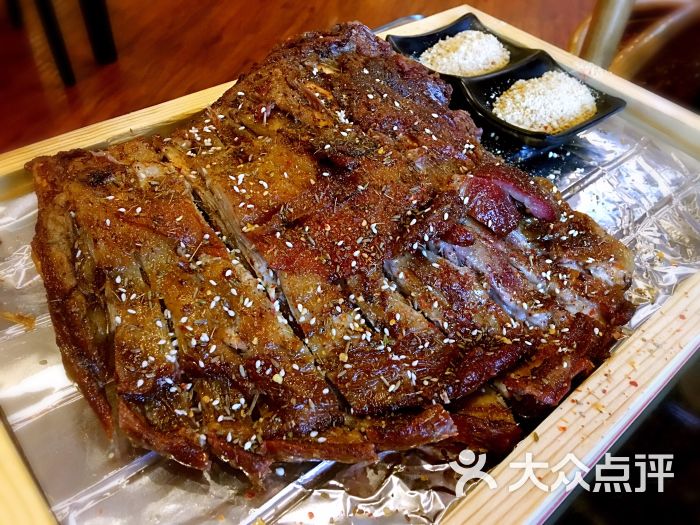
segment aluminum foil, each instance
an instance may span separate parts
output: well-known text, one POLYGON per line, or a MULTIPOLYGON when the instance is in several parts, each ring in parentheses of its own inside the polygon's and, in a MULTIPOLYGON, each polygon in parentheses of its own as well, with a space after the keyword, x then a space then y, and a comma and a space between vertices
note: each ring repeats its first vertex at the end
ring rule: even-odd
MULTIPOLYGON (((379 463, 345 466, 327 462, 278 466, 265 492, 252 492, 244 478, 235 471, 217 465, 208 473, 192 472, 154 454, 136 450, 121 440, 108 442, 94 415, 64 372, 49 319, 43 287, 32 262, 30 246, 36 215, 35 195, 28 195, 0 205, 0 313, 0 405, 56 517, 63 523, 217 523, 223 520, 240 523, 307 523, 434 523, 454 498, 455 475, 439 455, 427 448, 404 454, 386 453, 379 463)), ((522 157, 525 170, 553 178, 574 208, 588 213, 635 251, 636 269, 629 296, 639 307, 628 328, 633 331, 662 305, 681 280, 700 269, 700 161, 683 154, 661 140, 643 136, 625 121, 623 116, 614 117, 579 136, 573 143, 552 151, 522 157)))

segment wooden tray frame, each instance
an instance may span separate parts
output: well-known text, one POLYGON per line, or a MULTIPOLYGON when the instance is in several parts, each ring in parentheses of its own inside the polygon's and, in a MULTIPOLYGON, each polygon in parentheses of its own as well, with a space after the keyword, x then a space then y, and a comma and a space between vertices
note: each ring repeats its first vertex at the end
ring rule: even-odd
MULTIPOLYGON (((509 494, 506 487, 519 479, 520 472, 508 467, 511 461, 522 461, 525 451, 532 452, 535 459, 554 464, 570 451, 589 468, 595 464, 692 356, 700 344, 700 273, 684 282, 665 305, 614 352, 613 356, 578 388, 498 465, 490 472, 500 488, 491 491, 485 483, 476 483, 465 496, 455 501, 441 521, 450 525, 461 523, 540 523, 550 515, 567 495, 563 486, 551 492, 543 492, 530 483, 509 494)), ((692 156, 700 156, 700 117, 671 102, 469 6, 464 5, 391 30, 391 34, 418 34, 445 25, 467 12, 473 12, 492 30, 524 45, 545 50, 563 65, 583 76, 593 86, 624 98, 629 103, 623 117, 650 135, 664 139, 692 156)), ((32 158, 74 148, 97 148, 140 135, 165 132, 174 125, 190 117, 215 100, 235 82, 229 82, 161 104, 89 126, 0 155, 0 202, 32 191, 31 180, 22 167, 32 158)), ((40 525, 56 523, 42 495, 6 429, 0 426, 0 523, 34 523, 40 525)), ((541 479, 546 484, 552 484, 557 476, 550 472, 541 479)))

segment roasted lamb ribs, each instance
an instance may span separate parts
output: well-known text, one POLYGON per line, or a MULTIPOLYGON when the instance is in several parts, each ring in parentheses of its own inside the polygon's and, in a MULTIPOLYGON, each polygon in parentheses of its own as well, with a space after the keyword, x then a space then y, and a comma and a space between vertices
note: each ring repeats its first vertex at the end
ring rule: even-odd
POLYGON ((216 457, 244 471, 254 482, 264 478, 272 462, 317 459, 351 462, 376 459, 381 450, 402 450, 447 440, 505 454, 519 438, 519 419, 543 414, 561 401, 576 379, 588 374, 606 357, 618 327, 628 321, 632 309, 624 297, 633 265, 629 251, 586 216, 571 210, 550 183, 512 168, 480 146, 479 131, 465 111, 448 109, 452 88, 421 65, 397 54, 362 25, 351 22, 324 33, 308 33, 282 44, 210 107, 167 137, 140 138, 99 151, 72 151, 30 161, 40 206, 33 247, 64 363, 109 434, 117 427, 134 442, 202 470, 216 457))

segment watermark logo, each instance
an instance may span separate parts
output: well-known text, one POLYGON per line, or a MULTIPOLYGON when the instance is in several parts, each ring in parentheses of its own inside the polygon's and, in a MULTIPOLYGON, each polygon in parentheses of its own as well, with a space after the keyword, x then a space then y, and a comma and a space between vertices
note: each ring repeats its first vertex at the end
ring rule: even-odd
POLYGON ((491 475, 482 470, 486 461, 486 454, 479 454, 478 459, 474 452, 469 449, 461 450, 457 461, 453 461, 449 463, 450 467, 461 476, 457 483, 455 490, 458 497, 464 495, 464 489, 468 481, 475 479, 480 479, 485 481, 490 489, 497 489, 497 483, 491 475))
MULTIPOLYGON (((508 492, 514 492, 529 483, 542 491, 551 492, 562 486, 567 493, 577 487, 594 492, 644 492, 648 490, 649 480, 656 480, 655 487, 658 492, 664 492, 664 479, 675 477, 672 471, 673 454, 635 454, 633 462, 630 457, 616 456, 606 453, 602 461, 595 466, 593 483, 589 483, 584 480, 590 469, 572 453, 568 453, 560 461, 553 465, 543 461, 537 461, 531 452, 526 452, 522 461, 513 461, 508 464, 509 468, 521 471, 520 477, 507 487, 508 492), (631 468, 637 468, 639 484, 634 487, 631 481, 631 468), (550 472, 556 475, 554 482, 547 484, 542 481, 550 472)), ((486 454, 477 454, 466 448, 459 455, 458 461, 453 461, 448 464, 460 476, 455 489, 457 496, 462 496, 467 483, 472 480, 483 480, 491 490, 499 488, 496 480, 489 474, 483 470, 486 462, 486 454)))
POLYGON ((633 464, 639 471, 639 486, 631 487, 629 480, 630 458, 624 457, 615 457, 606 453, 604 461, 596 466, 596 482, 593 488, 593 492, 608 492, 646 492, 648 480, 656 480, 656 490, 664 493, 664 479, 674 477, 672 470, 673 454, 635 454, 633 464))

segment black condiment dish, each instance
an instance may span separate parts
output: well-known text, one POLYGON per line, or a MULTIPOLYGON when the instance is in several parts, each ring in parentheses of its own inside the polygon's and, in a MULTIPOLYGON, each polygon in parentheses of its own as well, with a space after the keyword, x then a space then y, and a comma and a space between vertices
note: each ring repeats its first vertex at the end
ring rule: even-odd
POLYGON ((597 112, 583 122, 557 133, 549 133, 529 130, 515 126, 495 116, 491 108, 496 99, 514 83, 521 79, 526 80, 539 77, 548 71, 561 71, 575 77, 577 76, 565 70, 545 51, 539 51, 527 58, 515 67, 472 78, 461 78, 461 87, 469 108, 489 123, 490 128, 510 136, 529 146, 540 148, 557 146, 573 138, 574 136, 625 107, 626 101, 598 90, 583 82, 595 97, 597 112))
MULTIPOLYGON (((536 50, 520 46, 504 38, 485 27, 474 14, 469 13, 456 20, 451 24, 425 34, 405 36, 388 35, 387 40, 396 51, 411 58, 418 60, 421 54, 441 40, 467 30, 474 30, 491 34, 498 38, 504 46, 510 53, 510 61, 497 71, 502 71, 512 67, 534 54, 536 50)), ((457 77, 452 75, 442 74, 443 77, 460 78, 468 77, 457 77)), ((476 78, 480 75, 468 78, 476 78)))

